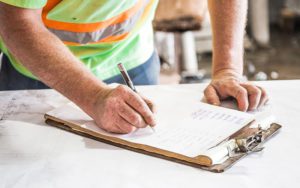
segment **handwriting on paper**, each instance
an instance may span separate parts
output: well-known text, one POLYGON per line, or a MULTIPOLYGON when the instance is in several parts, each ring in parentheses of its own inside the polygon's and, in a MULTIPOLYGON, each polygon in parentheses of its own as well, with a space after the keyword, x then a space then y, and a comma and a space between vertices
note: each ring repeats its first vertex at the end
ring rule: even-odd
POLYGON ((229 113, 220 112, 216 112, 212 110, 203 109, 199 109, 191 114, 191 117, 194 119, 201 120, 205 119, 218 120, 226 122, 228 122, 236 124, 240 124, 246 119, 241 117, 240 117, 236 115, 233 115, 229 113))

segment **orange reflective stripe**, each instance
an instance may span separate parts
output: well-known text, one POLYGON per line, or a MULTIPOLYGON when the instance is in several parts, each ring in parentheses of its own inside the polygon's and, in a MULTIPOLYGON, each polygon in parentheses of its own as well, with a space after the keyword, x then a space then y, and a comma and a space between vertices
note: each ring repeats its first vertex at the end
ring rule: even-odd
POLYGON ((63 41, 64 44, 68 46, 82 46, 87 44, 74 43, 76 42, 63 41))
POLYGON ((129 34, 130 33, 124 33, 124 34, 112 36, 110 36, 99 41, 100 42, 113 42, 125 39, 129 34))
POLYGON ((150 12, 154 5, 155 1, 154 0, 150 0, 148 4, 146 6, 144 10, 144 12, 141 18, 142 19, 140 19, 138 24, 140 24, 140 23, 145 21, 145 19, 149 16, 150 12))
POLYGON ((46 17, 49 11, 53 9, 56 5, 60 3, 62 0, 48 0, 47 3, 43 8, 42 13, 42 17, 46 17))
POLYGON ((143 0, 139 0, 138 3, 131 8, 121 14, 104 21, 95 23, 71 23, 63 22, 52 20, 47 19, 47 15, 53 6, 57 5, 60 1, 61 0, 49 0, 49 6, 47 2, 47 4, 43 11, 42 17, 44 23, 47 27, 52 28, 58 30, 62 30, 76 32, 91 32, 110 26, 108 25, 116 24, 120 23, 128 19, 138 11, 143 5, 143 0))

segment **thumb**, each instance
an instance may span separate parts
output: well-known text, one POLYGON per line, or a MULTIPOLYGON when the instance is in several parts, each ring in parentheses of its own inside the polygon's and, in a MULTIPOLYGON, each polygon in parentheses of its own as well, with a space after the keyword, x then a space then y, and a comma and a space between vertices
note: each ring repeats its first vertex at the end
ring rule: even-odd
POLYGON ((204 94, 207 101, 207 103, 214 105, 215 105, 219 106, 220 104, 220 100, 216 90, 215 89, 212 85, 208 85, 206 89, 204 90, 204 94))

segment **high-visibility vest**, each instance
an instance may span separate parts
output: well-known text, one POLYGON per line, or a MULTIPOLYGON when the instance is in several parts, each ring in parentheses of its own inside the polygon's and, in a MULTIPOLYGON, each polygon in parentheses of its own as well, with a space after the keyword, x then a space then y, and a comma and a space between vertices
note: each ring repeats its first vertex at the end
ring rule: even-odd
MULTIPOLYGON (((42 20, 47 29, 54 34, 66 44, 76 57, 77 56, 99 79, 107 79, 120 73, 116 66, 121 60, 127 69, 133 68, 143 63, 150 57, 153 52, 153 38, 151 22, 154 16, 154 12, 159 0, 48 0, 42 11, 42 20)), ((5 47, 5 45, 0 39, 0 47, 8 56, 17 70, 27 76, 36 78, 13 57, 5 47)))
MULTIPOLYGON (((42 15, 43 21, 46 27, 53 33, 57 36, 65 43, 69 45, 80 45, 90 43, 113 42, 120 40, 125 39, 133 29, 133 28, 137 26, 138 22, 142 22, 149 14, 149 13, 156 1, 150 0, 137 0, 135 4, 130 8, 123 12, 117 15, 106 20, 93 23, 73 23, 58 21, 47 19, 47 14, 63 0, 48 0, 47 4, 43 9, 42 15)), ((75 16, 74 19, 78 19, 75 16)))

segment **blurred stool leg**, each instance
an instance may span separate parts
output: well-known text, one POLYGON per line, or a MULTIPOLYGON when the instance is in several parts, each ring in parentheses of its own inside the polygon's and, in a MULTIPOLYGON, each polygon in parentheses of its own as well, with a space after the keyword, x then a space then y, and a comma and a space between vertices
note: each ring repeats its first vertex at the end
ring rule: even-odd
POLYGON ((251 30, 254 38, 258 45, 263 47, 267 47, 269 44, 270 40, 269 21, 269 17, 268 0, 249 0, 250 6, 250 16, 251 30))

